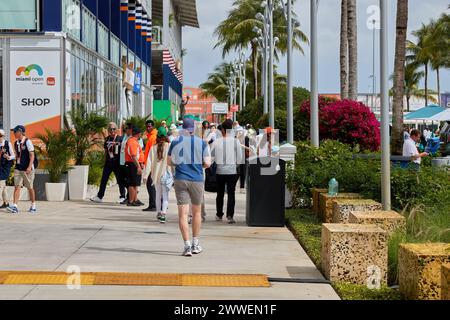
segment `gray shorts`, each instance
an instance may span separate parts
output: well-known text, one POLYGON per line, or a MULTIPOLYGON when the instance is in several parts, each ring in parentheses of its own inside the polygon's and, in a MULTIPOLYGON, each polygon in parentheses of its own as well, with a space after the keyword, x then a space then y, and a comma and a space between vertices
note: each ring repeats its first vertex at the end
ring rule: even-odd
POLYGON ((175 190, 177 201, 177 205, 186 205, 190 204, 195 205, 201 205, 203 201, 204 189, 204 182, 196 182, 184 180, 175 180, 174 188, 175 190))

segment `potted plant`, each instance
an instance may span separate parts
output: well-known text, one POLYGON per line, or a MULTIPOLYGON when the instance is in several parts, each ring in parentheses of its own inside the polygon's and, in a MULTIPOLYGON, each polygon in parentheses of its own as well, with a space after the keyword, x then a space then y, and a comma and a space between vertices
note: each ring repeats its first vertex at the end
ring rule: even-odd
POLYGON ((89 170, 89 166, 86 162, 87 152, 95 146, 99 146, 103 138, 103 131, 107 126, 109 121, 106 117, 97 112, 90 112, 82 105, 73 108, 68 114, 68 117, 64 117, 65 128, 72 132, 72 151, 75 164, 69 172, 69 198, 72 200, 84 200, 87 196, 87 190, 89 170))
POLYGON ((70 132, 64 130, 60 132, 53 132, 47 129, 45 135, 40 134, 35 136, 42 141, 42 145, 37 146, 37 148, 45 159, 44 166, 49 175, 49 182, 45 183, 45 189, 47 201, 63 202, 65 198, 67 185, 65 182, 61 182, 63 174, 67 172, 70 169, 69 162, 72 156, 70 149, 72 141, 70 132))

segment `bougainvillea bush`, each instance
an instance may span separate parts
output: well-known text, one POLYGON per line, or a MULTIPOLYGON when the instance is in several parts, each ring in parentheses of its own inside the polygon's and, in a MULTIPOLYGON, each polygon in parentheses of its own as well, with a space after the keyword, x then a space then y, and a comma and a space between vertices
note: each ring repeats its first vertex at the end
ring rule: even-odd
MULTIPOLYGON (((358 147, 362 150, 378 151, 380 145, 380 124, 373 113, 370 108, 359 102, 350 100, 332 100, 320 97, 319 102, 320 136, 320 140, 336 140, 354 147, 358 147)), ((310 102, 306 101, 301 107, 297 120, 299 120, 296 124, 301 132, 296 133, 296 138, 303 140, 309 137, 310 102)))
POLYGON ((380 124, 373 113, 370 108, 359 102, 350 100, 337 101, 328 105, 323 108, 320 129, 320 133, 324 139, 328 139, 337 140, 350 145, 354 146, 358 145, 363 150, 377 151, 380 146, 380 124))

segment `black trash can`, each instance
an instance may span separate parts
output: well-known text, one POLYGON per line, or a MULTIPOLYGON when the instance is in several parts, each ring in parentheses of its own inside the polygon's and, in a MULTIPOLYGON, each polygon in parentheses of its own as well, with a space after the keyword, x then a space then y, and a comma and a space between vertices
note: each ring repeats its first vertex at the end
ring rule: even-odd
POLYGON ((285 161, 278 158, 265 157, 267 158, 250 158, 247 167, 247 192, 246 215, 246 222, 248 226, 259 227, 283 227, 285 223, 285 161))

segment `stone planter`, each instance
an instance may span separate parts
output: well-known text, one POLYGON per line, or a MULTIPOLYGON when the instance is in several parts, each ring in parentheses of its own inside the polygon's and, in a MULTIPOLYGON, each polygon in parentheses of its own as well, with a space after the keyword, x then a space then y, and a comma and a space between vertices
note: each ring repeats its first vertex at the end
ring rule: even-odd
POLYGON ((319 193, 319 213, 318 215, 321 221, 325 223, 331 223, 333 219, 333 201, 339 199, 362 199, 363 197, 362 195, 355 193, 340 193, 334 196, 332 196, 327 193, 319 193))
POLYGON ((399 289, 406 299, 413 300, 441 300, 442 271, 441 269, 442 265, 450 263, 450 243, 425 243, 423 244, 401 244, 399 250, 398 258, 399 270, 399 289))
POLYGON ((93 197, 97 196, 99 189, 99 187, 95 185, 88 185, 87 188, 87 198, 89 199, 93 197))
MULTIPOLYGON (((22 186, 20 194, 19 201, 29 201, 30 199, 28 189, 27 189, 23 187, 22 186)), ((7 186, 6 189, 7 193, 7 197, 10 203, 14 202, 13 201, 14 191, 15 187, 13 186, 7 186)))
POLYGON ((346 224, 331 224, 322 224, 322 243, 321 260, 322 270, 326 278, 332 281, 342 281, 357 284, 374 286, 374 288, 387 283, 388 251, 387 237, 387 232, 380 228, 374 225, 346 224))
POLYGON ((442 266, 441 271, 441 300, 450 300, 450 264, 447 264, 442 266))
POLYGON ((66 183, 51 183, 47 182, 49 183, 45 183, 46 197, 48 202, 63 202, 65 198, 67 185, 66 183))
POLYGON ((388 232, 389 236, 396 232, 406 233, 406 220, 404 216, 394 211, 370 211, 362 212, 354 211, 350 213, 349 219, 349 223, 360 224, 371 224, 376 225, 388 232))
MULTIPOLYGON (((36 200, 39 201, 45 201, 47 200, 46 193, 46 189, 45 184, 49 182, 50 182, 50 180, 48 172, 44 170, 41 170, 37 169, 35 177, 34 188, 36 196, 36 200)), ((64 201, 69 199, 68 194, 68 184, 67 186, 68 178, 68 174, 66 173, 62 175, 61 179, 61 183, 66 183, 66 188, 65 197, 64 201)))
POLYGON ((349 223, 349 216, 351 212, 356 211, 371 211, 382 210, 382 205, 374 200, 368 199, 337 199, 332 202, 333 206, 333 214, 332 223, 349 223))
POLYGON ((87 186, 88 180, 89 166, 74 166, 73 169, 69 170, 68 178, 69 188, 69 200, 85 200, 87 197, 87 186))

